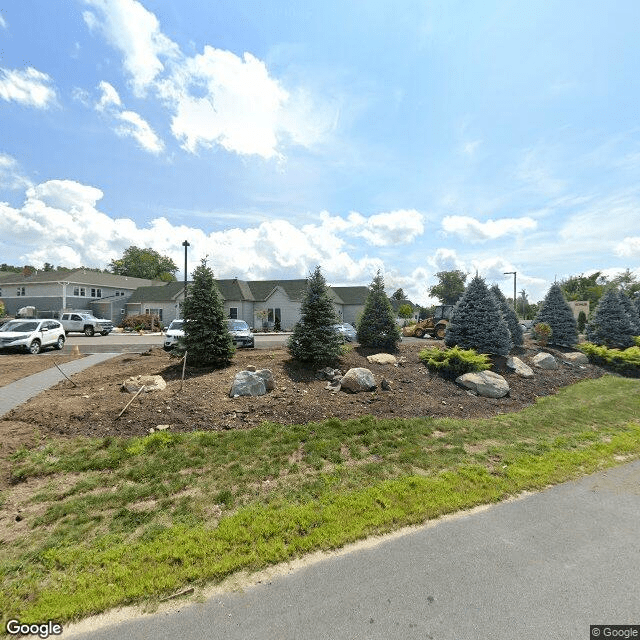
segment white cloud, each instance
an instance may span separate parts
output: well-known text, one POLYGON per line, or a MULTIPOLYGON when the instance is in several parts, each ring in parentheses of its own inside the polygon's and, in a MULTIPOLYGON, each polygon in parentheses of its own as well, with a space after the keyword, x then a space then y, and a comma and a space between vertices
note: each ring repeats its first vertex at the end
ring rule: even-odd
POLYGON ((17 189, 23 189, 32 185, 30 180, 21 173, 18 163, 12 156, 0 153, 0 189, 8 189, 12 190, 17 189))
POLYGON ((0 98, 9 101, 13 101, 38 108, 46 108, 56 101, 56 92, 50 85, 52 81, 48 75, 29 66, 26 70, 11 70, 0 68, 0 98))
POLYGON ((131 77, 134 93, 139 96, 143 96, 151 83, 166 68, 160 58, 173 58, 179 54, 178 46, 161 32, 159 23, 155 15, 147 10, 136 0, 85 0, 85 2, 100 12, 101 20, 91 11, 85 11, 83 15, 85 22, 91 30, 98 30, 102 32, 111 45, 120 51, 123 57, 124 68, 131 77))
POLYGON ((145 120, 137 113, 130 111, 123 111, 117 116, 121 123, 116 129, 117 134, 126 137, 133 137, 143 149, 149 152, 157 154, 163 151, 165 145, 145 120))
POLYGON ((434 272, 458 270, 465 271, 465 266, 463 261, 458 256, 455 250, 444 248, 438 248, 432 256, 427 259, 428 264, 434 268, 434 272))
POLYGON ((122 103, 119 95, 115 88, 109 83, 105 81, 101 81, 98 87, 102 92, 102 96, 95 106, 96 110, 102 112, 108 108, 121 107, 122 103))
POLYGON ((549 149, 539 148, 535 148, 526 151, 515 172, 515 177, 524 183, 533 192, 548 196, 557 196, 565 187, 565 181, 554 177, 551 172, 551 162, 541 156, 549 153, 549 149))
POLYGON ((463 143, 462 148, 462 153, 469 157, 473 157, 483 140, 473 140, 475 141, 470 141, 463 143))
POLYGON ((0 15, 0 27, 7 29, 8 27, 7 23, 1 13, 0 15))
POLYGON ((481 222, 472 217, 464 216, 446 216, 442 221, 442 227, 445 232, 454 234, 465 240, 473 242, 482 242, 491 239, 496 239, 506 235, 518 234, 527 231, 531 231, 537 229, 537 221, 530 217, 514 218, 505 218, 497 220, 488 220, 485 222, 481 222))
POLYGON ((125 110, 119 95, 115 88, 109 82, 101 81, 98 88, 101 90, 102 94, 99 100, 95 105, 95 110, 112 118, 117 124, 114 130, 121 137, 133 137, 143 149, 151 153, 158 154, 164 150, 164 144, 145 119, 136 112, 125 110))
POLYGON ((187 151, 194 153, 199 149, 219 145, 228 151, 244 155, 257 155, 264 158, 282 158, 281 148, 286 142, 309 147, 317 143, 335 126, 337 108, 312 96, 302 87, 287 89, 269 73, 265 63, 247 52, 241 57, 232 52, 205 45, 201 54, 186 57, 177 45, 162 33, 158 19, 136 0, 85 0, 96 12, 86 11, 83 18, 91 30, 101 32, 110 44, 120 52, 134 92, 139 98, 150 93, 160 99, 171 115, 171 132, 187 151))
POLYGON ((374 246, 386 246, 408 244, 424 232, 424 216, 417 210, 398 210, 371 215, 367 218, 356 212, 351 212, 346 219, 334 217, 333 222, 338 225, 350 235, 363 238, 370 244, 374 246))
POLYGON ((627 257, 640 259, 640 236, 631 236, 623 238, 623 241, 616 245, 614 252, 618 257, 627 257))
POLYGON ((180 244, 185 237, 191 244, 189 259, 191 268, 206 255, 217 277, 263 278, 304 277, 319 263, 327 279, 335 283, 368 283, 378 269, 383 269, 382 260, 367 256, 353 257, 348 239, 366 227, 370 218, 360 218, 333 216, 325 212, 319 218, 319 222, 298 227, 283 219, 268 220, 250 227, 211 232, 195 227, 173 224, 163 217, 152 220, 146 227, 140 227, 130 218, 113 218, 99 210, 98 204, 104 195, 100 189, 69 180, 53 180, 28 188, 22 207, 13 207, 5 203, 0 204, 0 242, 20 247, 23 253, 14 259, 27 263, 41 264, 46 261, 75 266, 82 265, 103 267, 132 244, 152 247, 161 253, 172 257, 177 264, 182 264, 183 250, 180 244))

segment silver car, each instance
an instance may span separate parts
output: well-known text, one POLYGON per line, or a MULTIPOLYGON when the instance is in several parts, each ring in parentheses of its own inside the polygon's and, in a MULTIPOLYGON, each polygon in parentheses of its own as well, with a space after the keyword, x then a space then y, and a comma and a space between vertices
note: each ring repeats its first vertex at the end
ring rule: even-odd
POLYGON ((245 321, 236 319, 228 319, 227 322, 229 333, 230 333, 235 344, 239 346, 253 348, 255 345, 255 340, 254 335, 245 321))
POLYGON ((31 320, 11 320, 0 327, 0 349, 22 349, 37 355, 44 347, 50 346, 60 350, 64 347, 66 337, 64 328, 58 320, 48 319, 35 319, 31 320))
POLYGON ((357 333, 355 328, 351 324, 347 323, 342 323, 333 325, 334 330, 342 337, 344 342, 355 342, 357 339, 357 333))

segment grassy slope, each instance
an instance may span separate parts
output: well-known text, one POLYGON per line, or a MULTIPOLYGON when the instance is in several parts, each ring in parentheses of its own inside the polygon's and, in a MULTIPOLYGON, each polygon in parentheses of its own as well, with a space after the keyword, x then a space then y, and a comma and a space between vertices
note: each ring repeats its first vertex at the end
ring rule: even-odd
POLYGON ((49 619, 68 620, 124 604, 166 595, 185 585, 217 580, 241 569, 256 569, 318 549, 334 548, 354 540, 483 503, 494 502, 525 490, 537 489, 640 455, 640 382, 609 376, 579 383, 516 414, 501 415, 487 420, 377 420, 370 418, 286 427, 269 423, 254 430, 184 434, 157 433, 145 438, 80 440, 53 443, 41 450, 16 454, 14 479, 49 475, 52 482, 31 499, 44 506, 43 513, 32 521, 31 536, 0 550, 0 610, 23 621, 49 619))

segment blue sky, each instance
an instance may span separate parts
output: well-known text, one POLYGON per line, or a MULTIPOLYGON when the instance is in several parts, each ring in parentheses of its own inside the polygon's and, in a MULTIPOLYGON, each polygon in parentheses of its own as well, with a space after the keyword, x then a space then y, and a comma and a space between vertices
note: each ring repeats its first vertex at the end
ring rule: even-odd
POLYGON ((379 267, 390 292, 401 286, 414 301, 427 305, 436 271, 458 268, 481 275, 511 294, 514 280, 503 272, 518 271, 518 291, 524 288, 532 301, 541 299, 554 279, 601 269, 611 275, 628 267, 640 277, 640 54, 638 1, 542 1, 426 2, 326 1, 311 4, 273 1, 71 0, 64 2, 22 1, 0 3, 0 263, 105 266, 131 245, 150 246, 183 265, 182 240, 189 240, 191 267, 206 255, 217 277, 302 278, 319 263, 331 285, 368 284, 379 267))

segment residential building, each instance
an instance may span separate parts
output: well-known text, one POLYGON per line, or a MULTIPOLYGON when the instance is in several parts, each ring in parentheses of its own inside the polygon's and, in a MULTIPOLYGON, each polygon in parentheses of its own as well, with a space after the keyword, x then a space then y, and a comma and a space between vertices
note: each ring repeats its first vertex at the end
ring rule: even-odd
POLYGON ((9 272, 0 272, 0 297, 3 301, 7 315, 15 315, 21 307, 34 306, 39 317, 58 317, 63 310, 75 310, 84 309, 93 312, 96 316, 106 318, 118 325, 125 314, 126 302, 140 286, 164 287, 166 283, 162 281, 137 278, 81 269, 68 272, 56 271, 36 271, 28 275, 9 272))

